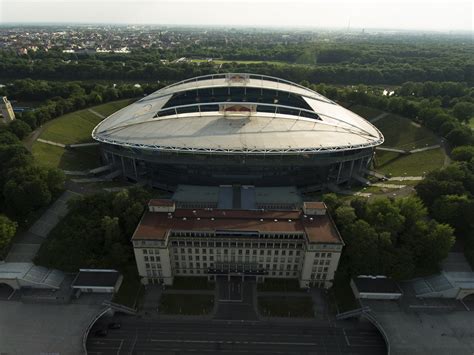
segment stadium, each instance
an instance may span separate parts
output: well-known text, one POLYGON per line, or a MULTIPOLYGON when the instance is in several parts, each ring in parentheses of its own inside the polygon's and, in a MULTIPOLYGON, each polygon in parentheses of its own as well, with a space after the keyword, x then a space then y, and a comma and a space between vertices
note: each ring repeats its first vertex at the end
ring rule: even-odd
POLYGON ((323 187, 329 184, 340 184, 353 180, 361 180, 373 157, 375 147, 383 143, 384 139, 380 131, 366 120, 314 91, 286 80, 262 75, 225 73, 196 77, 167 86, 111 115, 94 128, 92 137, 100 143, 103 160, 128 179, 170 189, 179 184, 203 185, 248 184, 259 186, 303 186, 323 187))

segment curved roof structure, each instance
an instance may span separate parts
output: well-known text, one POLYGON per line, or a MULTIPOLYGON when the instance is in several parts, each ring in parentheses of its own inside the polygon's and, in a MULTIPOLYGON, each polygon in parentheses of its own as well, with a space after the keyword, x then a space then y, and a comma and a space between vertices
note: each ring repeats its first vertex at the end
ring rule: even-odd
POLYGON ((105 143, 162 151, 246 153, 247 154, 271 154, 316 152, 346 150, 377 146, 383 143, 383 137, 378 129, 361 117, 317 93, 309 89, 288 81, 263 75, 227 73, 203 76, 183 81, 166 87, 128 106, 108 117, 95 128, 92 135, 95 140, 105 143))

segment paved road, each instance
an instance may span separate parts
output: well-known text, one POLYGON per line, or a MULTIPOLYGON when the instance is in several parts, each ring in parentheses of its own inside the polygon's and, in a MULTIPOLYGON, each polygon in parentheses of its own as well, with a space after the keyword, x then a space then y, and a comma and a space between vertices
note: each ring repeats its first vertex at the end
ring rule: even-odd
POLYGON ((185 354, 189 353, 198 354, 239 354, 243 353, 258 354, 384 354, 386 350, 384 342, 376 330, 367 327, 355 328, 348 323, 348 327, 333 327, 301 322, 294 322, 276 323, 252 321, 248 322, 236 321, 179 321, 147 320, 130 317, 121 316, 122 328, 118 330, 110 330, 107 336, 102 338, 90 336, 87 345, 89 355, 108 354, 185 354))

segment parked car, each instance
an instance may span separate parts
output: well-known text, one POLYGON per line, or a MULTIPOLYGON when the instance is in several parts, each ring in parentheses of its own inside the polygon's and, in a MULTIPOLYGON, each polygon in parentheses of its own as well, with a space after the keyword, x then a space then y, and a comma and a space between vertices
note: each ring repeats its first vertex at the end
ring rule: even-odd
POLYGON ((112 322, 108 324, 108 328, 111 329, 120 329, 121 327, 121 323, 119 322, 112 322))
POLYGON ((103 337, 107 336, 108 332, 107 329, 99 329, 95 331, 94 334, 97 337, 103 337))

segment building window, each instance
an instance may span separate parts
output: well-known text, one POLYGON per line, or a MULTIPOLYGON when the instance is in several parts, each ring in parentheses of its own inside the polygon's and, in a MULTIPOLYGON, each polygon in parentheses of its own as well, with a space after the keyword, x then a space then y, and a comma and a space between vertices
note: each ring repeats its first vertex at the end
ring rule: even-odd
POLYGON ((145 249, 142 250, 142 251, 145 256, 147 254, 147 250, 145 249))
POLYGON ((148 256, 144 256, 144 261, 149 261, 149 260, 148 256))

